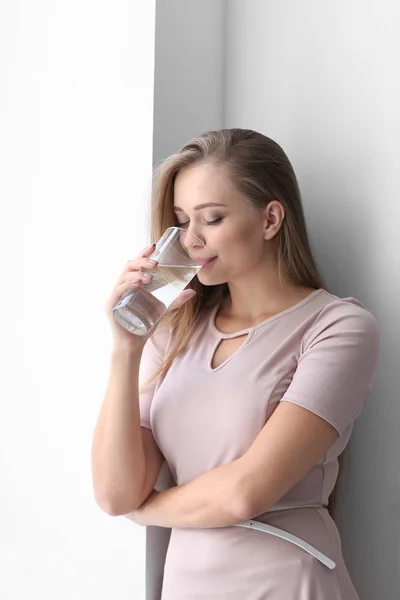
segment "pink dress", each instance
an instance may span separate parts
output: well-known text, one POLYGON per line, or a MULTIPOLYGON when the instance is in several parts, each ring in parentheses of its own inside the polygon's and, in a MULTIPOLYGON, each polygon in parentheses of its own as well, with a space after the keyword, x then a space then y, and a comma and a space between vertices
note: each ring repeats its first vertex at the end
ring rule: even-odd
MULTIPOLYGON (((295 403, 320 416, 335 427, 340 435, 322 460, 280 500, 273 510, 257 517, 256 521, 267 524, 294 535, 333 562, 332 569, 303 548, 290 541, 266 532, 235 525, 218 528, 172 528, 164 569, 162 600, 359 600, 343 560, 340 537, 335 524, 325 506, 336 481, 339 455, 348 443, 354 424, 373 385, 378 357, 379 336, 377 321, 362 303, 352 297, 340 298, 320 288, 294 306, 249 328, 230 334, 220 332, 215 325, 216 307, 205 309, 187 350, 175 360, 164 379, 157 377, 140 396, 141 425, 150 428, 178 486, 183 485, 204 473, 240 457, 246 452, 280 401, 295 403), (232 355, 216 368, 211 367, 212 356, 221 340, 245 334, 249 337, 232 355)), ((144 381, 159 365, 168 350, 171 339, 167 329, 158 328, 146 343, 141 362, 140 381, 144 381)))

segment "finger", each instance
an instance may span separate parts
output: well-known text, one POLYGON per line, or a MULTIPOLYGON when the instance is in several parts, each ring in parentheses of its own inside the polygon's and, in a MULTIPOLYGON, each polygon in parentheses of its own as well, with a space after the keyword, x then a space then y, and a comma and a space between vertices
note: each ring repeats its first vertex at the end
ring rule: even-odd
POLYGON ((150 245, 145 247, 139 254, 140 257, 146 257, 150 255, 154 252, 156 245, 157 244, 150 244, 150 245))
MULTIPOLYGON (((152 255, 154 251, 156 246, 155 244, 150 244, 152 245, 147 246, 140 251, 137 258, 139 259, 142 258, 146 258, 152 255)), ((133 262, 135 261, 128 261, 128 263, 133 262)))
POLYGON ((112 296, 112 301, 117 302, 122 295, 127 291, 143 284, 150 283, 152 278, 152 274, 144 273, 140 271, 131 271, 131 272, 123 274, 119 280, 116 284, 112 296))
POLYGON ((143 281, 139 279, 135 281, 128 280, 116 286, 109 298, 108 302, 106 304, 107 310, 112 310, 116 304, 120 301, 123 295, 129 291, 133 292, 138 289, 143 285, 143 281))
POLYGON ((152 269, 156 268, 158 263, 151 262, 148 258, 144 257, 128 261, 122 274, 123 275, 130 272, 139 270, 140 268, 147 269, 152 269))
POLYGON ((127 285, 128 287, 138 282, 146 284, 151 282, 153 275, 150 273, 144 272, 140 271, 132 271, 123 275, 120 280, 116 286, 117 290, 121 285, 123 286, 127 285))
POLYGON ((149 283, 153 277, 152 273, 140 270, 134 270, 136 271, 131 271, 123 273, 120 278, 116 283, 115 288, 126 283, 133 283, 137 281, 140 281, 144 283, 149 283))

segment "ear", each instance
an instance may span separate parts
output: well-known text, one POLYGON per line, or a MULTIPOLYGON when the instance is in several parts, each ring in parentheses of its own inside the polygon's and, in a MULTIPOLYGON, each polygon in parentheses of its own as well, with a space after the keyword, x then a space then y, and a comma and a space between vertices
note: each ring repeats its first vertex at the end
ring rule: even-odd
POLYGON ((270 201, 264 210, 264 239, 269 240, 273 238, 278 232, 282 224, 283 220, 285 216, 285 210, 281 202, 274 200, 270 201))

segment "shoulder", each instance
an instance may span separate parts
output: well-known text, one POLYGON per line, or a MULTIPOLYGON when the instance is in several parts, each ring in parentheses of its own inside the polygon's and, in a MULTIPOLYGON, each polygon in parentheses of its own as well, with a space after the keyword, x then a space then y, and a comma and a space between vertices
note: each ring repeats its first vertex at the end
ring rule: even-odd
POLYGON ((303 350, 312 345, 315 340, 319 340, 337 334, 342 334, 353 338, 355 337, 361 340, 366 340, 375 345, 379 342, 379 328, 378 321, 372 313, 361 301, 354 297, 345 297, 341 298, 324 290, 321 296, 322 305, 318 308, 308 329, 303 338, 303 350))

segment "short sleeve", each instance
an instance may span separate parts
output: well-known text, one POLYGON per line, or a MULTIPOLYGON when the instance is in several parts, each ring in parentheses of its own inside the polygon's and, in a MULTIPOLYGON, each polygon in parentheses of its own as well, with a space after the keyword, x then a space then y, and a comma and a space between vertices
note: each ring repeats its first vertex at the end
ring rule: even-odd
MULTIPOLYGON (((169 330, 164 326, 161 330, 160 325, 147 340, 143 348, 139 370, 139 390, 146 380, 150 378, 158 369, 164 360, 169 342, 169 330)), ((149 383, 139 395, 139 400, 140 420, 141 426, 151 430, 150 414, 151 404, 155 393, 160 383, 160 374, 154 380, 149 383)))
POLYGON ((354 303, 340 299, 327 304, 303 339, 302 350, 292 381, 281 400, 294 403, 316 414, 331 424, 341 436, 361 413, 365 400, 373 386, 377 364, 379 344, 379 331, 376 319, 361 303, 354 303))

